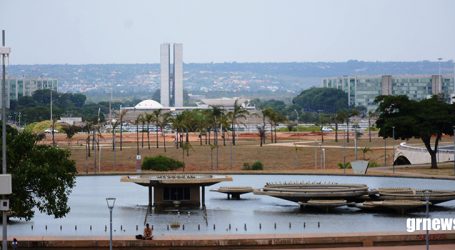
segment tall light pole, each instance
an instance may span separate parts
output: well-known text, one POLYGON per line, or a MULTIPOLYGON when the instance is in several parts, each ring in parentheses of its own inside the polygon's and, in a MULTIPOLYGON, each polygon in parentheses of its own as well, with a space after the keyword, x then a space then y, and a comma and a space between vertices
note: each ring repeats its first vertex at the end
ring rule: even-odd
POLYGON ((387 145, 387 140, 385 136, 384 138, 384 167, 387 167, 387 153, 386 155, 387 151, 386 152, 387 145))
MULTIPOLYGON (((425 190, 424 193, 426 204, 426 217, 428 220, 429 216, 429 201, 431 190, 425 190)), ((427 224, 426 227, 426 234, 425 238, 426 244, 426 249, 429 250, 429 228, 427 228, 431 225, 427 224)))
POLYGON ((51 82, 51 86, 49 90, 50 90, 50 115, 52 134, 52 145, 55 146, 55 139, 54 128, 53 111, 53 99, 52 88, 52 84, 51 82))
POLYGON ((325 169, 326 167, 326 159, 325 152, 325 148, 322 148, 322 168, 325 169))
MULTIPOLYGON (((394 157, 395 153, 395 145, 393 141, 393 150, 392 163, 393 173, 395 173, 394 157)), ((395 139, 395 126, 392 126, 392 135, 394 141, 395 139)))
POLYGON ((455 174, 455 126, 453 126, 454 136, 453 134, 454 139, 454 143, 453 152, 454 156, 453 154, 454 160, 454 176, 455 174))
MULTIPOLYGON (((6 175, 7 171, 6 150, 7 152, 6 143, 6 133, 7 135, 6 126, 6 108, 7 104, 6 81, 6 73, 5 58, 10 54, 10 48, 5 47, 5 30, 2 30, 2 47, 0 47, 0 53, 2 56, 2 173, 6 175)), ((2 249, 7 250, 7 215, 6 211, 2 211, 2 249)), ((3 196, 2 199, 6 199, 6 196, 3 196)))
POLYGON ((109 249, 112 250, 112 214, 116 199, 117 198, 106 198, 106 202, 109 210, 110 216, 110 238, 109 249))
POLYGON ((113 137, 113 151, 114 157, 113 168, 115 171, 116 165, 116 136, 115 131, 116 133, 115 129, 117 128, 114 128, 114 124, 118 123, 116 119, 112 119, 111 125, 112 123, 113 137))
POLYGON ((355 160, 358 160, 358 156, 357 147, 358 147, 357 142, 358 132, 357 128, 358 130, 358 125, 355 126, 355 132, 354 130, 355 134, 354 136, 355 142, 354 140, 355 144, 355 147, 354 145, 355 151, 355 160))

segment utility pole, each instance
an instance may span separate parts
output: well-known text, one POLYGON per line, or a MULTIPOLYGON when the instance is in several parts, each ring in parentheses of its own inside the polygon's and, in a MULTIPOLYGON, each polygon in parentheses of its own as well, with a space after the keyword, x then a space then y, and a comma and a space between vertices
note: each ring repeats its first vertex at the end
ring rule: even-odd
MULTIPOLYGON (((0 51, 2 55, 2 174, 7 175, 7 164, 6 153, 7 149, 6 140, 7 135, 6 126, 6 108, 7 104, 6 81, 6 71, 5 58, 9 55, 10 49, 5 47, 5 30, 2 30, 2 47, 0 47, 0 51)), ((7 211, 2 211, 2 249, 7 250, 7 211)), ((7 198, 4 194, 1 199, 6 200, 7 198)))
POLYGON ((50 114, 51 126, 52 132, 51 130, 52 136, 52 143, 54 147, 55 145, 55 139, 54 128, 53 111, 53 99, 52 88, 52 84, 49 90, 50 90, 50 114))

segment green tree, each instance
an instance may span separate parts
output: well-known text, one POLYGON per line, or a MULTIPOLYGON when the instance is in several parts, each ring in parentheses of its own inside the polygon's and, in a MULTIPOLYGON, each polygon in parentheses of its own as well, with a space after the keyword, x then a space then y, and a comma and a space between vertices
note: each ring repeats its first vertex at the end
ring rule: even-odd
POLYGON ((348 98, 347 94, 343 91, 338 89, 330 88, 311 88, 303 91, 297 96, 293 99, 292 103, 303 109, 303 108, 307 111, 329 113, 335 113, 340 110, 348 108, 348 98))
POLYGON ((238 103, 238 99, 236 99, 234 103, 234 109, 227 114, 227 115, 231 122, 232 140, 232 144, 235 145, 236 145, 236 141, 235 136, 236 136, 235 131, 235 126, 239 124, 239 119, 246 119, 246 118, 249 113, 245 108, 238 103))
POLYGON ((81 128, 78 126, 68 124, 66 125, 62 125, 61 128, 64 132, 65 133, 68 140, 69 140, 69 145, 73 136, 80 131, 81 131, 81 128))
POLYGON ((379 104, 378 109, 379 116, 376 122, 376 124, 379 129, 379 136, 384 138, 391 137, 395 126, 395 139, 399 138, 403 140, 411 138, 420 138, 424 144, 431 158, 431 168, 437 168, 437 157, 438 146, 443 134, 453 135, 453 126, 455 123, 455 117, 454 106, 446 103, 435 96, 429 99, 425 99, 420 101, 409 100, 408 96, 378 96, 375 101, 379 104), (433 149, 431 141, 433 136, 435 139, 433 149))
POLYGON ((68 197, 72 190, 75 184, 76 167, 74 161, 70 159, 70 153, 68 150, 41 144, 37 144, 41 137, 25 131, 21 132, 8 127, 7 146, 7 151, 8 173, 12 174, 13 192, 10 197, 11 207, 13 212, 12 216, 29 220, 34 216, 33 208, 37 208, 40 212, 52 215, 56 218, 64 217, 70 210, 68 206, 68 197))

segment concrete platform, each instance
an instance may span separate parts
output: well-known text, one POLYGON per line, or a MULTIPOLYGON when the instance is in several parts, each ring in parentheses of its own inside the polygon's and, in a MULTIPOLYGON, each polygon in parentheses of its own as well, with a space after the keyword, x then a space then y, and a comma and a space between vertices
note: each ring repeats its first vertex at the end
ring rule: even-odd
MULTIPOLYGON (((382 247, 380 249, 388 249, 383 247, 390 246, 413 246, 408 249, 418 249, 417 245, 421 245, 425 244, 425 236, 423 231, 418 233, 367 233, 345 234, 278 234, 256 235, 186 235, 158 236, 151 240, 135 240, 134 236, 128 237, 114 237, 113 245, 115 249, 186 249, 287 249, 331 248, 341 248, 350 249, 358 247, 382 247)), ((100 249, 107 249, 109 245, 108 237, 103 238, 99 237, 62 237, 35 237, 17 238, 19 242, 19 249, 34 249, 38 250, 51 249, 85 249, 89 250, 100 249)), ((433 245, 444 245, 455 244, 455 232, 449 233, 431 233, 429 242, 433 245)))

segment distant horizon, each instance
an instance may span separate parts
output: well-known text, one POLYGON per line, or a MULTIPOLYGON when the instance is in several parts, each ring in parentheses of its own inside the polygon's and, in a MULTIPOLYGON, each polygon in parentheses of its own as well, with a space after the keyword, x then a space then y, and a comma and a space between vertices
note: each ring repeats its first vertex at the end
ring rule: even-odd
MULTIPOLYGON (((340 61, 237 61, 215 62, 182 62, 185 64, 274 64, 305 63, 346 63, 350 62, 373 63, 417 63, 422 62, 435 63, 439 63, 439 61, 426 60, 406 61, 405 60, 399 61, 371 61, 351 59, 350 60, 340 61)), ((44 65, 42 66, 49 65, 70 65, 74 66, 81 65, 148 65, 148 64, 152 65, 154 64, 159 65, 159 62, 152 62, 148 63, 52 63, 20 64, 9 64, 6 66, 25 66, 44 65)), ((440 62, 441 64, 446 63, 455 63, 454 59, 450 59, 448 60, 441 60, 440 62)))

